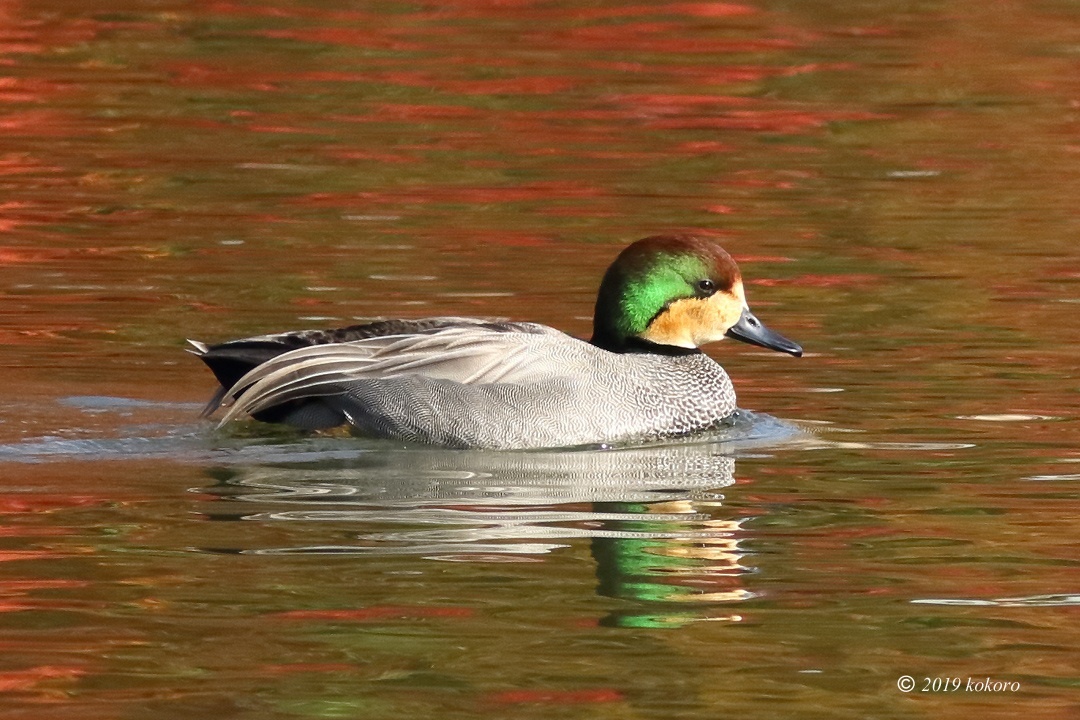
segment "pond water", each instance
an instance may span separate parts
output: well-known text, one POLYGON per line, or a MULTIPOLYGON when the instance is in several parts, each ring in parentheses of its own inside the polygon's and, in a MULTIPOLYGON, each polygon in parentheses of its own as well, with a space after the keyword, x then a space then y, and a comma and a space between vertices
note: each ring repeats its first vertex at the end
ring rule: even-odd
POLYGON ((1080 5, 1070 0, 898 2, 399 2, 6 0, 0 3, 0 483, 0 716, 16 718, 783 717, 1068 717, 1080 712, 1078 607, 1080 240, 1080 5), (602 269, 628 241, 673 228, 715 233, 740 262, 757 316, 808 349, 799 360, 728 341, 706 349, 730 371, 751 423, 732 435, 618 451, 499 453, 434 451, 337 436, 306 437, 246 422, 220 431, 197 417, 214 384, 183 339, 215 340, 385 316, 470 315, 536 320, 584 336, 602 269))

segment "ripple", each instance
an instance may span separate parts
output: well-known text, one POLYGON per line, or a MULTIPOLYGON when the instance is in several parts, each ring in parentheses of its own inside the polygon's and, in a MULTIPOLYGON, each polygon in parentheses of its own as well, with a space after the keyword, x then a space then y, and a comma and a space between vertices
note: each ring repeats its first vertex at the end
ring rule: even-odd
POLYGON ((1069 606, 1080 606, 1080 594, 1049 594, 1033 596, 991 599, 960 599, 932 598, 911 600, 912 604, 918 604, 952 606, 984 606, 1007 607, 1046 607, 1069 606))
POLYGON ((1047 421, 1060 420, 1061 418, 1057 416, 1011 413, 1005 413, 1003 414, 990 414, 966 415, 956 416, 957 419, 987 422, 1017 422, 1040 421, 1047 421))
MULTIPOLYGON (((406 463, 418 462, 448 464, 458 466, 453 472, 473 472, 476 464, 483 466, 492 459, 497 469, 518 466, 534 468, 553 463, 555 471, 569 472, 569 468, 589 463, 589 454, 636 453, 666 457, 683 453, 726 456, 759 448, 799 447, 805 433, 797 426, 762 413, 740 410, 731 425, 700 434, 658 442, 608 447, 589 446, 536 452, 500 451, 454 451, 428 446, 402 446, 391 441, 348 437, 326 436, 301 437, 278 429, 255 429, 264 435, 243 437, 211 431, 204 422, 181 425, 127 426, 114 429, 119 433, 136 433, 132 436, 70 437, 69 428, 0 445, 0 462, 42 462, 48 460, 129 460, 161 457, 193 462, 208 461, 227 465, 252 463, 297 464, 389 456, 407 458, 406 463)), ((92 395, 60 398, 57 403, 90 414, 114 413, 126 418, 136 411, 167 410, 190 416, 203 407, 202 403, 172 402, 92 395)), ((237 432, 252 432, 242 426, 237 432)))
POLYGON ((1031 481, 1037 481, 1041 482, 1050 481, 1075 481, 1080 480, 1080 474, 1047 474, 1045 475, 1037 475, 1025 477, 1024 480, 1031 481))
POLYGON ((937 170, 898 170, 885 173, 887 177, 895 179, 933 178, 941 175, 941 171, 937 170))
POLYGON ((258 555, 419 555, 434 559, 444 559, 451 556, 459 560, 468 555, 485 556, 489 554, 505 555, 510 554, 532 555, 547 554, 570 546, 563 544, 539 543, 514 543, 485 545, 478 543, 463 547, 458 544, 449 543, 443 544, 437 543, 423 546, 418 545, 400 546, 365 546, 331 545, 233 550, 217 549, 207 549, 206 552, 218 552, 231 554, 258 555))
POLYGON ((368 276, 371 280, 398 282, 403 282, 420 281, 427 282, 437 280, 439 276, 429 275, 424 275, 402 274, 398 275, 386 274, 373 274, 368 276))
POLYGON ((57 403, 65 406, 90 410, 128 410, 134 408, 174 408, 184 410, 200 410, 203 404, 197 403, 171 402, 118 397, 88 395, 90 396, 71 396, 58 399, 57 403))
POLYGON ((906 443, 894 442, 842 442, 823 440, 816 440, 807 442, 821 448, 844 449, 904 451, 920 451, 933 452, 970 449, 978 446, 973 443, 954 442, 950 443, 936 442, 910 442, 906 443))

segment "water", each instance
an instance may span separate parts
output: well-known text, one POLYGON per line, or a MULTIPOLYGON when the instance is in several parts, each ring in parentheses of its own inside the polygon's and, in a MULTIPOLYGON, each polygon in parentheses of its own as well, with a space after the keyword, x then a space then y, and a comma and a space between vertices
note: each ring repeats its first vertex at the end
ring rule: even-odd
POLYGON ((1066 717, 1077 714, 1078 330, 1077 3, 823 3, 374 3, 345 6, 285 2, 46 2, 0 4, 0 356, 5 388, 0 403, 0 712, 5 717, 823 717, 1066 717), (210 341, 381 316, 490 315, 536 320, 584 336, 601 271, 627 241, 670 228, 713 231, 741 263, 758 317, 809 350, 800 361, 728 342, 708 349, 732 373, 742 406, 759 411, 735 434, 649 448, 563 453, 455 453, 238 425, 220 433, 197 417, 213 379, 183 348, 186 337, 210 341))

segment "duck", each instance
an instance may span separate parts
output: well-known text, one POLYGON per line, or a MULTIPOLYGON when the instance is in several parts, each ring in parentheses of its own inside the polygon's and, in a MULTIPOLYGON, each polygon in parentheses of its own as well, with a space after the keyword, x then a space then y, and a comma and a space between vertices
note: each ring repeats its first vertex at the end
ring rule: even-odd
POLYGON ((767 327, 750 311, 737 262, 712 238, 694 233, 649 236, 624 247, 604 274, 597 293, 591 339, 580 339, 543 324, 510 320, 455 317, 380 320, 336 329, 300 330, 239 339, 212 345, 190 339, 191 349, 211 370, 221 386, 204 410, 204 417, 224 409, 218 428, 246 414, 261 422, 284 424, 312 432, 345 425, 355 435, 460 449, 519 450, 584 446, 605 447, 677 438, 724 426, 737 411, 735 390, 724 368, 699 348, 727 337, 800 358, 803 347, 767 327))

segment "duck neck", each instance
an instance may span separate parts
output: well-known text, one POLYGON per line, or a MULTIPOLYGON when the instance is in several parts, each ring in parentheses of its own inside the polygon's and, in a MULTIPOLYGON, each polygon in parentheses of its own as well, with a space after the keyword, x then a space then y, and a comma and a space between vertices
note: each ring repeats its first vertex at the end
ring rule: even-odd
POLYGON ((620 353, 646 353, 669 356, 683 356, 701 353, 699 349, 674 346, 655 343, 635 336, 631 337, 623 337, 615 335, 607 335, 594 331, 594 336, 589 340, 592 345, 611 352, 620 353))

